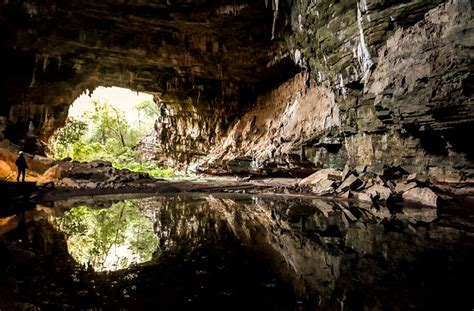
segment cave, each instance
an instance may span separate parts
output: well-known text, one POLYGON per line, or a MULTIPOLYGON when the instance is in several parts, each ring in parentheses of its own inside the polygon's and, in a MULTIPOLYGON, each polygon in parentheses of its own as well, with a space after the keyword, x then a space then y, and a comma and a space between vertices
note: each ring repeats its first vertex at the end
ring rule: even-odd
POLYGON ((65 123, 69 105, 86 89, 94 89, 100 85, 126 87, 160 97, 167 112, 156 123, 167 124, 168 129, 158 134, 159 146, 152 157, 181 169, 193 168, 198 172, 236 173, 235 169, 252 174, 312 172, 319 168, 365 165, 403 165, 407 171, 424 173, 434 166, 446 175, 471 176, 472 145, 462 135, 473 130, 472 96, 470 92, 472 60, 469 56, 468 2, 462 0, 448 5, 442 1, 412 2, 402 9, 395 3, 341 1, 331 5, 327 2, 259 1, 253 3, 241 1, 155 3, 122 1, 71 3, 53 2, 46 4, 29 1, 7 1, 1 6, 2 56, 3 73, 0 88, 3 137, 30 153, 48 154, 48 142, 65 123), (324 139, 336 135, 343 138, 337 156, 309 163, 298 153, 301 148, 318 148, 324 139), (259 158, 260 173, 232 165, 241 158, 259 158), (24 142, 31 121, 37 142, 24 142), (199 135, 189 134, 197 128, 199 135))
MULTIPOLYGON (((442 213, 455 210, 465 216, 472 205, 474 178, 474 149, 469 137, 474 131, 474 108, 472 96, 473 42, 471 0, 388 1, 366 0, 214 0, 94 0, 72 1, 5 0, 0 2, 0 193, 9 200, 3 213, 14 214, 19 205, 30 211, 34 204, 50 204, 59 198, 92 195, 207 193, 218 192, 318 196, 370 205, 372 216, 382 219, 386 230, 413 230, 407 218, 393 219, 398 211, 415 209, 411 204, 442 213), (148 94, 158 109, 151 131, 133 147, 139 161, 174 170, 180 179, 158 179, 145 172, 124 169, 107 160, 80 161, 73 158, 54 158, 54 142, 70 120, 68 114, 75 99, 100 87, 118 87, 148 94), (14 183, 17 172, 15 160, 21 150, 28 164, 26 183, 14 183)), ((346 227, 367 216, 362 206, 329 206, 317 204, 329 225, 314 231, 323 242, 332 234, 331 213, 343 211, 346 227)), ((228 202, 219 205, 209 196, 207 203, 227 217, 228 202)), ((338 228, 337 239, 360 232, 338 228)), ((245 235, 227 220, 238 240, 245 235)), ((290 251, 282 246, 279 256, 295 265, 284 251, 290 251)), ((354 296, 343 298, 377 309, 354 296)), ((309 290, 312 280, 294 287, 309 290)), ((311 297, 328 297, 314 290, 311 297)), ((345 286, 334 280, 339 291, 345 286)), ((468 247, 472 246, 472 236, 469 232, 468 247)), ((249 220, 248 229, 257 225, 249 220)), ((464 230, 472 226, 462 222, 464 230)))

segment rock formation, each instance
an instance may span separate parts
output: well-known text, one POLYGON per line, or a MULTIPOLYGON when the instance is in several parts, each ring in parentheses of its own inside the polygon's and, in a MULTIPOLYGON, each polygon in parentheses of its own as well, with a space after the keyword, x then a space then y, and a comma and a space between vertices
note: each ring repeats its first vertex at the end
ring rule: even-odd
POLYGON ((84 1, 78 2, 50 1, 43 3, 28 1, 4 1, 0 6, 0 43, 2 74, 0 81, 0 136, 36 152, 47 151, 47 143, 65 122, 69 105, 81 93, 99 86, 119 86, 156 95, 162 112, 152 133, 142 145, 146 157, 165 164, 210 173, 228 174, 232 173, 308 175, 320 168, 366 165, 375 172, 384 166, 400 166, 408 173, 421 172, 442 180, 472 178, 474 151, 469 139, 474 127, 474 109, 472 103, 473 34, 472 5, 470 0, 390 1, 360 0, 328 1, 291 0, 273 1, 84 1))

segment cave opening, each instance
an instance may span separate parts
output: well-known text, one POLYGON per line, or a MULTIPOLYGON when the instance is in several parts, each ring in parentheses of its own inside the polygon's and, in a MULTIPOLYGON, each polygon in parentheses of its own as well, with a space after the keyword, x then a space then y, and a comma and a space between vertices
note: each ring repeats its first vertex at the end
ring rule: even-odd
POLYGON ((173 169, 159 167, 153 162, 149 160, 145 161, 140 147, 145 137, 151 134, 154 130, 155 121, 160 117, 160 98, 156 95, 135 91, 125 88, 99 86, 91 92, 87 90, 78 97, 69 108, 65 124, 53 137, 51 143, 52 156, 56 160, 60 160, 84 162, 103 161, 108 162, 117 169, 127 169, 131 171, 148 173, 152 176, 159 177, 170 177, 173 173, 173 169))

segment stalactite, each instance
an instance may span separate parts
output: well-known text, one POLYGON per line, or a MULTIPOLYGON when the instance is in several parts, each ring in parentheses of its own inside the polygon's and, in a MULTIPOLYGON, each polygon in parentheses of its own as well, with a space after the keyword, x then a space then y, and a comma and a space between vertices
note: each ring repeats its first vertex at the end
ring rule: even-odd
POLYGON ((240 5, 228 5, 217 9, 216 11, 218 15, 237 15, 244 9, 249 5, 245 4, 242 4, 240 5))
POLYGON ((272 4, 273 14, 272 34, 272 40, 274 39, 277 17, 278 19, 279 1, 280 0, 273 0, 272 4))
POLYGON ((38 62, 39 57, 40 56, 36 55, 35 60, 35 64, 33 69, 32 78, 29 86, 30 88, 33 87, 36 81, 35 78, 36 74, 36 70, 38 62))
POLYGON ((301 51, 298 49, 296 49, 294 54, 295 64, 298 65, 300 64, 301 58, 301 51))
POLYGON ((49 59, 48 55, 44 55, 42 69, 43 73, 45 71, 48 65, 48 61, 49 59))

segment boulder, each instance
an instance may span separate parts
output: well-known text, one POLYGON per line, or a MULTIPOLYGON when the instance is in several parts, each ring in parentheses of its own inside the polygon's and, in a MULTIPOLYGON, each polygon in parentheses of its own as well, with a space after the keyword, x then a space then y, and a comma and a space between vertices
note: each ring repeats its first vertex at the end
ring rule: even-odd
POLYGON ((374 164, 372 165, 367 167, 366 172, 371 173, 378 176, 382 176, 384 173, 384 166, 381 164, 374 164))
POLYGON ((414 202, 433 207, 437 207, 438 199, 438 197, 431 189, 427 188, 421 188, 417 187, 409 190, 403 193, 403 197, 404 201, 410 202, 414 202))
POLYGON ((348 175, 350 171, 350 169, 349 165, 346 164, 342 172, 341 176, 341 180, 345 180, 348 175))
POLYGON ((415 181, 422 183, 426 183, 428 182, 428 178, 424 176, 420 176, 422 175, 415 173, 411 173, 413 174, 408 175, 407 180, 407 182, 417 182, 415 181))
POLYGON ((410 182, 408 183, 406 182, 396 183, 395 191, 399 193, 403 193, 407 191, 416 187, 417 185, 417 183, 415 182, 410 182))
POLYGON ((334 181, 335 179, 340 180, 342 175, 341 171, 331 168, 325 168, 327 169, 322 169, 307 177, 302 180, 299 184, 302 185, 311 185, 316 184, 324 180, 330 180, 334 181))
POLYGON ((327 179, 323 180, 321 180, 321 181, 313 185, 312 190, 315 194, 320 195, 325 195, 330 194, 334 192, 334 188, 333 186, 335 182, 331 180, 327 179))
POLYGON ((30 160, 28 164, 29 168, 41 174, 48 170, 50 168, 54 166, 56 161, 50 158, 37 155, 34 155, 30 160))
POLYGON ((362 184, 362 183, 363 182, 354 175, 352 174, 348 176, 339 187, 337 190, 337 192, 342 192, 352 189, 350 190, 354 190, 362 184))
POLYGON ((355 192, 351 194, 353 195, 353 197, 359 201, 368 202, 372 202, 371 196, 369 194, 362 192, 355 192))
POLYGON ((407 181, 408 182, 416 181, 417 175, 416 173, 413 173, 409 175, 408 174, 407 181))
POLYGON ((57 180, 62 178, 64 174, 64 170, 59 166, 61 165, 54 165, 54 166, 45 171, 41 177, 42 180, 57 180))
POLYGON ((354 169, 358 175, 360 175, 366 172, 367 166, 365 165, 360 165, 356 167, 354 168, 356 169, 354 169))
POLYGON ((371 198, 382 200, 388 200, 392 193, 391 189, 382 185, 376 184, 369 188, 364 191, 364 193, 368 194, 371 198))

